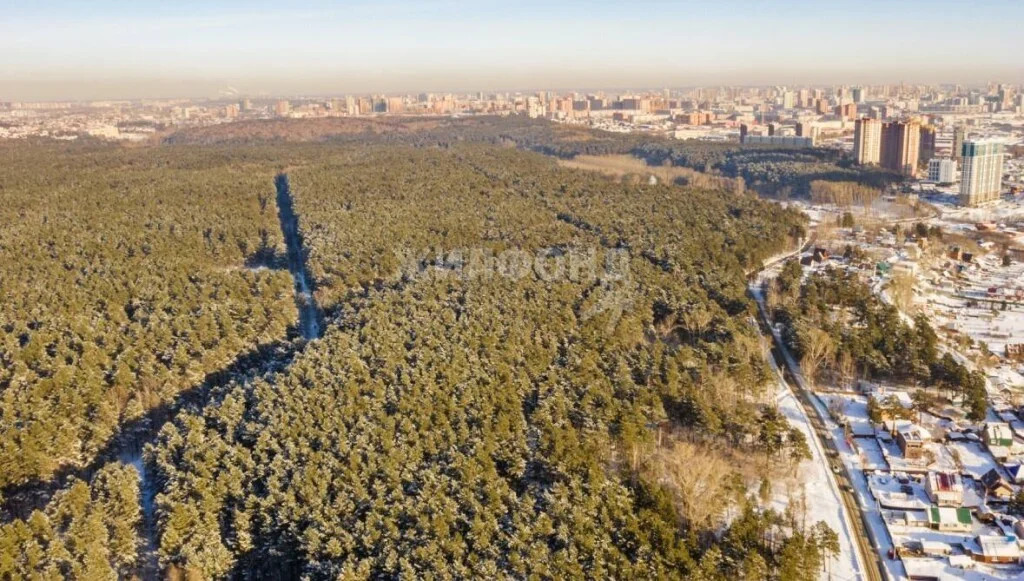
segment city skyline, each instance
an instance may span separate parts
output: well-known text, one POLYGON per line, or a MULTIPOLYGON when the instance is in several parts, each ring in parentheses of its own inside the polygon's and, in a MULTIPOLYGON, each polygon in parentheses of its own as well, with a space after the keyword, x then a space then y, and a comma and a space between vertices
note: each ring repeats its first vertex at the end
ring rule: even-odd
POLYGON ((548 87, 643 87, 712 85, 938 83, 978 84, 993 80, 1014 83, 1024 79, 1024 69, 1015 57, 1024 49, 1024 41, 1013 29, 1024 17, 1024 5, 1004 0, 976 2, 968 14, 955 2, 859 2, 854 13, 845 7, 808 2, 640 2, 626 11, 609 3, 520 3, 512 13, 495 2, 308 3, 296 11, 273 4, 228 1, 175 4, 175 9, 107 0, 86 8, 65 1, 10 8, 0 28, 0 49, 7 57, 0 66, 0 99, 23 100, 185 97, 215 97, 231 86, 242 94, 303 94, 483 90, 524 90, 548 87))

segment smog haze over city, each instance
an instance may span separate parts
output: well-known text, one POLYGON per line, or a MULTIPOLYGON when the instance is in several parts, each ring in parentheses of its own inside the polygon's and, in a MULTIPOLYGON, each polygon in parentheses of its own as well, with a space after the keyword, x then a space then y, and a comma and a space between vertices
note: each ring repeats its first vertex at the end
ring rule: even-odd
POLYGON ((803 0, 575 1, 133 2, 6 2, 0 12, 0 579, 146 580, 495 579, 669 579, 713 581, 1024 580, 1024 4, 1018 0, 858 0, 844 3, 803 0))
POLYGON ((1022 81, 1024 42, 1018 28, 1024 17, 1024 5, 1013 0, 982 0, 969 5, 959 0, 902 1, 866 0, 845 4, 799 0, 698 0, 679 2, 539 2, 416 2, 399 0, 301 3, 223 1, 161 3, 102 0, 95 2, 10 2, 0 25, 0 96, 17 100, 209 97, 230 86, 251 94, 323 94, 346 92, 486 90, 687 86, 702 84, 857 83, 1022 81))

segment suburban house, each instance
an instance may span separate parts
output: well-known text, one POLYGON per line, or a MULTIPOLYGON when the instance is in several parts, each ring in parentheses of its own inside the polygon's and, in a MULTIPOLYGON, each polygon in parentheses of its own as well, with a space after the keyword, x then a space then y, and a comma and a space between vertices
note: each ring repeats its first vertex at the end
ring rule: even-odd
POLYGON ((924 448, 924 438, 921 430, 917 425, 907 423, 901 426, 897 429, 896 436, 897 443, 905 458, 910 459, 918 459, 923 456, 924 448))
POLYGON ((926 477, 925 487, 930 499, 937 505, 941 507, 958 507, 962 505, 964 493, 963 481, 960 475, 955 473, 929 471, 926 477))
POLYGON ((1001 446, 1008 447, 1013 444, 1013 434, 1008 423, 1002 422, 989 422, 985 425, 984 440, 987 446, 1001 446))
POLYGON ((998 536, 982 535, 975 538, 977 546, 968 546, 974 560, 992 564, 1010 564, 1019 563, 1021 559, 1021 552, 1016 536, 998 536))
POLYGON ((932 506, 928 512, 928 521, 931 528, 941 531, 948 532, 970 532, 973 527, 970 509, 962 507, 942 507, 932 506))
POLYGON ((1001 460, 1008 458, 1013 441, 1013 433, 1009 424, 1002 422, 990 422, 985 425, 983 436, 983 440, 985 444, 996 459, 1001 460))
POLYGON ((1020 464, 1004 466, 1012 482, 1018 484, 1024 484, 1024 465, 1020 464))
POLYGON ((947 556, 951 554, 953 550, 949 544, 943 542, 933 541, 921 541, 921 550, 923 554, 930 556, 947 556))
POLYGON ((1014 495, 1014 490, 1010 483, 999 473, 997 469, 993 468, 982 476, 981 481, 985 489, 986 493, 989 497, 1001 500, 1008 500, 1014 495))

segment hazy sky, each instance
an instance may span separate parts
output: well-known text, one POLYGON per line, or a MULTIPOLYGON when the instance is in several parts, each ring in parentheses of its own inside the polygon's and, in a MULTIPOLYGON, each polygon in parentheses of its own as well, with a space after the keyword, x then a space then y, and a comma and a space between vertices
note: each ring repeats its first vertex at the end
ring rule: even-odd
POLYGON ((84 1, 0 0, 0 100, 166 96, 213 96, 230 86, 242 92, 283 94, 394 91, 591 87, 658 87, 721 83, 754 84, 909 82, 1024 81, 1024 0, 740 0, 539 2, 535 0, 418 2, 395 0, 343 2, 305 1, 300 3, 226 0, 161 2, 98 0, 84 1))

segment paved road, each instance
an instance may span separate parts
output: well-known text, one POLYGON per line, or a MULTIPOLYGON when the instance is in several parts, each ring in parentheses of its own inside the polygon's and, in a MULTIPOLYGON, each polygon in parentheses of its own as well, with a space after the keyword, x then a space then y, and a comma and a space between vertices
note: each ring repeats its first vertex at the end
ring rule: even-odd
MULTIPOLYGON (((780 358, 789 373, 788 377, 781 373, 774 358, 771 362, 774 369, 780 373, 780 380, 796 396, 813 428, 812 444, 818 449, 821 458, 827 458, 829 481, 836 498, 841 500, 842 510, 841 515, 843 523, 854 540, 858 570, 863 574, 865 579, 880 580, 890 577, 881 558, 879 547, 864 519, 865 515, 856 497, 850 474, 841 460, 840 452, 826 426, 827 418, 822 417, 820 408, 809 399, 814 396, 810 392, 797 363, 786 348, 777 331, 770 324, 758 278, 751 283, 749 290, 757 304, 765 330, 771 334, 775 346, 774 353, 780 354, 780 358)), ((814 242, 813 234, 798 250, 767 260, 762 271, 786 261, 799 258, 800 254, 810 248, 814 242)))

